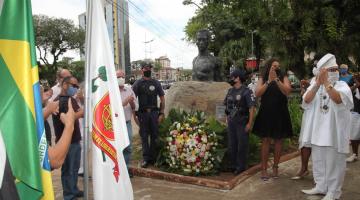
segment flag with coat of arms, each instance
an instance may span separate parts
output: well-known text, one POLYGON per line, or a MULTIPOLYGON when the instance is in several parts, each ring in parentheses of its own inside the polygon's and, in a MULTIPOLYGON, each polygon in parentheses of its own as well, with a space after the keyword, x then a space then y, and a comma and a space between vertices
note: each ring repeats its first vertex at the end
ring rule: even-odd
POLYGON ((88 84, 91 90, 90 99, 90 112, 92 113, 89 119, 89 127, 91 127, 92 149, 92 171, 94 199, 98 200, 102 199, 113 200, 111 199, 133 200, 133 192, 123 154, 123 149, 129 145, 128 135, 122 103, 114 66, 114 61, 104 15, 102 0, 93 0, 88 4, 87 13, 87 38, 86 42, 87 64, 90 68, 87 80, 92 80, 88 84))

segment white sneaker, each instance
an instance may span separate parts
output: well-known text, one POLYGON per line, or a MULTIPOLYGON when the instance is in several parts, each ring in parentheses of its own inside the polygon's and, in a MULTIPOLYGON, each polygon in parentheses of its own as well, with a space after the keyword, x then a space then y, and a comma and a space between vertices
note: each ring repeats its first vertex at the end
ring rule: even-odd
POLYGON ((323 198, 321 199, 324 200, 337 200, 335 198, 331 197, 328 195, 327 195, 323 198))
POLYGON ((323 193, 315 188, 311 188, 313 189, 305 190, 300 190, 304 193, 310 195, 314 195, 323 194, 323 193))
POLYGON ((345 160, 347 161, 345 162, 354 162, 359 158, 355 155, 357 154, 353 154, 345 160))

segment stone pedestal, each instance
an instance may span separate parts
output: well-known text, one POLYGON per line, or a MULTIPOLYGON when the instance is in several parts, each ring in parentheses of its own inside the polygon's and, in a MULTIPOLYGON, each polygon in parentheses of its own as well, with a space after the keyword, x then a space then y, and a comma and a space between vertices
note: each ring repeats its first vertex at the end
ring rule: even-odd
POLYGON ((223 111, 223 101, 227 92, 230 87, 229 83, 223 82, 207 82, 190 81, 186 82, 176 82, 167 92, 165 96, 165 100, 166 104, 165 109, 166 116, 172 108, 178 108, 184 110, 188 112, 192 110, 197 110, 204 111, 206 114, 216 116, 219 120, 223 121, 223 119, 219 119, 225 116, 220 117, 223 111))

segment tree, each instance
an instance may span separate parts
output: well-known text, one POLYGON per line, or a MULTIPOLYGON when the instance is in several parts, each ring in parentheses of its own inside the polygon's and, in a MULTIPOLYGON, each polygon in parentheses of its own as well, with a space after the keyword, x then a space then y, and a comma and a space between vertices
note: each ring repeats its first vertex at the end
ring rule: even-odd
POLYGON ((199 9, 197 11, 195 16, 190 19, 185 29, 187 41, 195 42, 196 33, 199 29, 206 28, 212 32, 212 41, 210 45, 210 51, 222 58, 227 68, 232 64, 236 65, 249 56, 251 40, 250 32, 256 30, 254 37, 255 54, 258 59, 272 57, 274 56, 279 58, 283 66, 295 72, 295 74, 301 78, 311 73, 310 62, 304 60, 305 54, 329 52, 335 54, 339 63, 346 63, 354 65, 358 65, 360 54, 357 53, 360 45, 360 4, 359 0, 348 0, 344 1, 336 0, 321 0, 317 1, 303 0, 284 0, 280 1, 276 0, 249 0, 245 1, 233 0, 201 0, 199 9))
POLYGON ((82 29, 75 27, 74 23, 70 19, 56 18, 50 17, 43 15, 34 15, 33 17, 35 34, 36 44, 36 48, 38 49, 40 62, 39 61, 40 66, 38 66, 46 69, 41 70, 50 74, 55 74, 57 68, 57 64, 60 57, 65 53, 70 50, 78 50, 83 51, 84 47, 85 39, 85 33, 82 29), (48 61, 50 56, 52 58, 52 62, 48 61))

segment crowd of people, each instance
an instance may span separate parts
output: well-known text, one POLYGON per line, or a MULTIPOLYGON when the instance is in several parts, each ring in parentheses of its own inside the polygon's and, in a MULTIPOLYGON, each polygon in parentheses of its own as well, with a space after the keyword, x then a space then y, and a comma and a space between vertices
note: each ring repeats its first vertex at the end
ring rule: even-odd
MULTIPOLYGON (((323 56, 316 55, 314 59, 313 78, 301 81, 302 92, 301 90, 303 114, 299 142, 299 147, 301 154, 301 167, 298 173, 290 179, 297 180, 309 175, 308 162, 312 153, 312 169, 315 187, 311 189, 302 190, 303 193, 310 195, 324 194, 323 200, 339 199, 341 195, 341 190, 344 180, 347 162, 355 162, 358 158, 358 149, 360 138, 360 119, 359 109, 360 95, 359 91, 360 83, 360 77, 351 75, 348 70, 348 66, 344 64, 338 66, 335 56, 329 53, 323 56), (350 142, 353 152, 347 159, 350 147, 350 142)), ((288 97, 292 89, 287 75, 280 70, 280 62, 276 59, 269 59, 265 65, 265 70, 256 84, 250 83, 249 87, 244 86, 245 73, 239 69, 231 73, 229 82, 232 86, 226 95, 224 103, 226 108, 229 142, 229 152, 234 173, 237 174, 245 169, 248 144, 248 134, 250 130, 254 110, 255 96, 261 103, 251 131, 262 139, 261 152, 261 179, 265 181, 278 178, 278 166, 280 159, 283 139, 292 137, 293 133, 288 107, 288 97), (274 159, 271 175, 268 174, 269 147, 272 139, 274 144, 274 159)))
MULTIPOLYGON (((49 145, 49 160, 52 169, 56 169, 61 168, 61 180, 63 191, 63 196, 65 200, 78 198, 84 196, 83 191, 78 190, 78 176, 83 176, 83 163, 82 159, 83 151, 87 149, 82 146, 83 129, 84 103, 84 84, 79 84, 77 79, 66 69, 59 69, 56 75, 57 79, 56 84, 51 88, 46 84, 41 85, 41 92, 46 138, 49 145)), ((142 67, 143 77, 135 82, 132 86, 125 84, 125 74, 121 69, 116 72, 118 84, 123 106, 130 145, 124 149, 123 153, 127 167, 129 167, 132 153, 132 119, 139 126, 143 152, 143 163, 140 165, 145 168, 154 163, 156 156, 156 145, 158 138, 158 124, 163 120, 165 104, 164 93, 159 81, 151 78, 151 74, 152 64, 144 63, 142 67), (160 98, 160 103, 157 102, 160 98)), ((133 176, 129 170, 129 177, 133 176)))
MULTIPOLYGON (((299 142, 299 147, 301 154, 301 167, 297 174, 290 179, 297 180, 309 175, 308 163, 311 154, 315 187, 308 190, 302 190, 306 195, 325 194, 324 200, 340 198, 342 185, 345 174, 346 162, 355 162, 358 158, 358 148, 360 141, 360 76, 353 76, 348 71, 348 66, 343 64, 338 67, 335 56, 327 53, 324 57, 316 56, 314 60, 313 78, 301 81, 301 90, 303 114, 299 142), (349 151, 349 142, 354 152, 347 158, 349 151)), ((256 77, 251 77, 251 82, 249 86, 245 85, 247 77, 245 71, 238 69, 231 73, 229 82, 231 86, 226 95, 224 101, 226 108, 228 131, 228 150, 230 161, 230 169, 236 175, 246 170, 250 130, 261 139, 261 179, 266 182, 271 178, 275 179, 279 177, 278 171, 282 148, 283 140, 293 136, 292 124, 288 108, 288 97, 292 91, 291 84, 286 74, 281 69, 279 60, 271 59, 266 62, 263 74, 256 81, 256 77), (274 144, 274 156, 271 176, 268 172, 269 149, 271 144, 274 144), (255 118, 257 101, 260 105, 255 118)), ((64 199, 71 199, 83 196, 83 192, 77 188, 77 177, 83 173, 81 158, 83 148, 81 144, 84 109, 84 90, 67 69, 61 69, 57 74, 57 84, 51 88, 45 86, 41 87, 46 134, 49 145, 49 160, 53 169, 60 168, 64 199), (54 134, 56 143, 51 140, 54 134)), ((117 79, 124 109, 130 144, 123 152, 127 167, 130 165, 132 149, 132 119, 138 126, 142 145, 143 161, 140 166, 145 168, 154 163, 157 155, 156 146, 158 139, 158 125, 163 120, 165 104, 164 92, 159 81, 151 78, 151 64, 144 64, 141 68, 143 76, 132 85, 125 84, 125 74, 122 70, 117 70, 117 79)))

